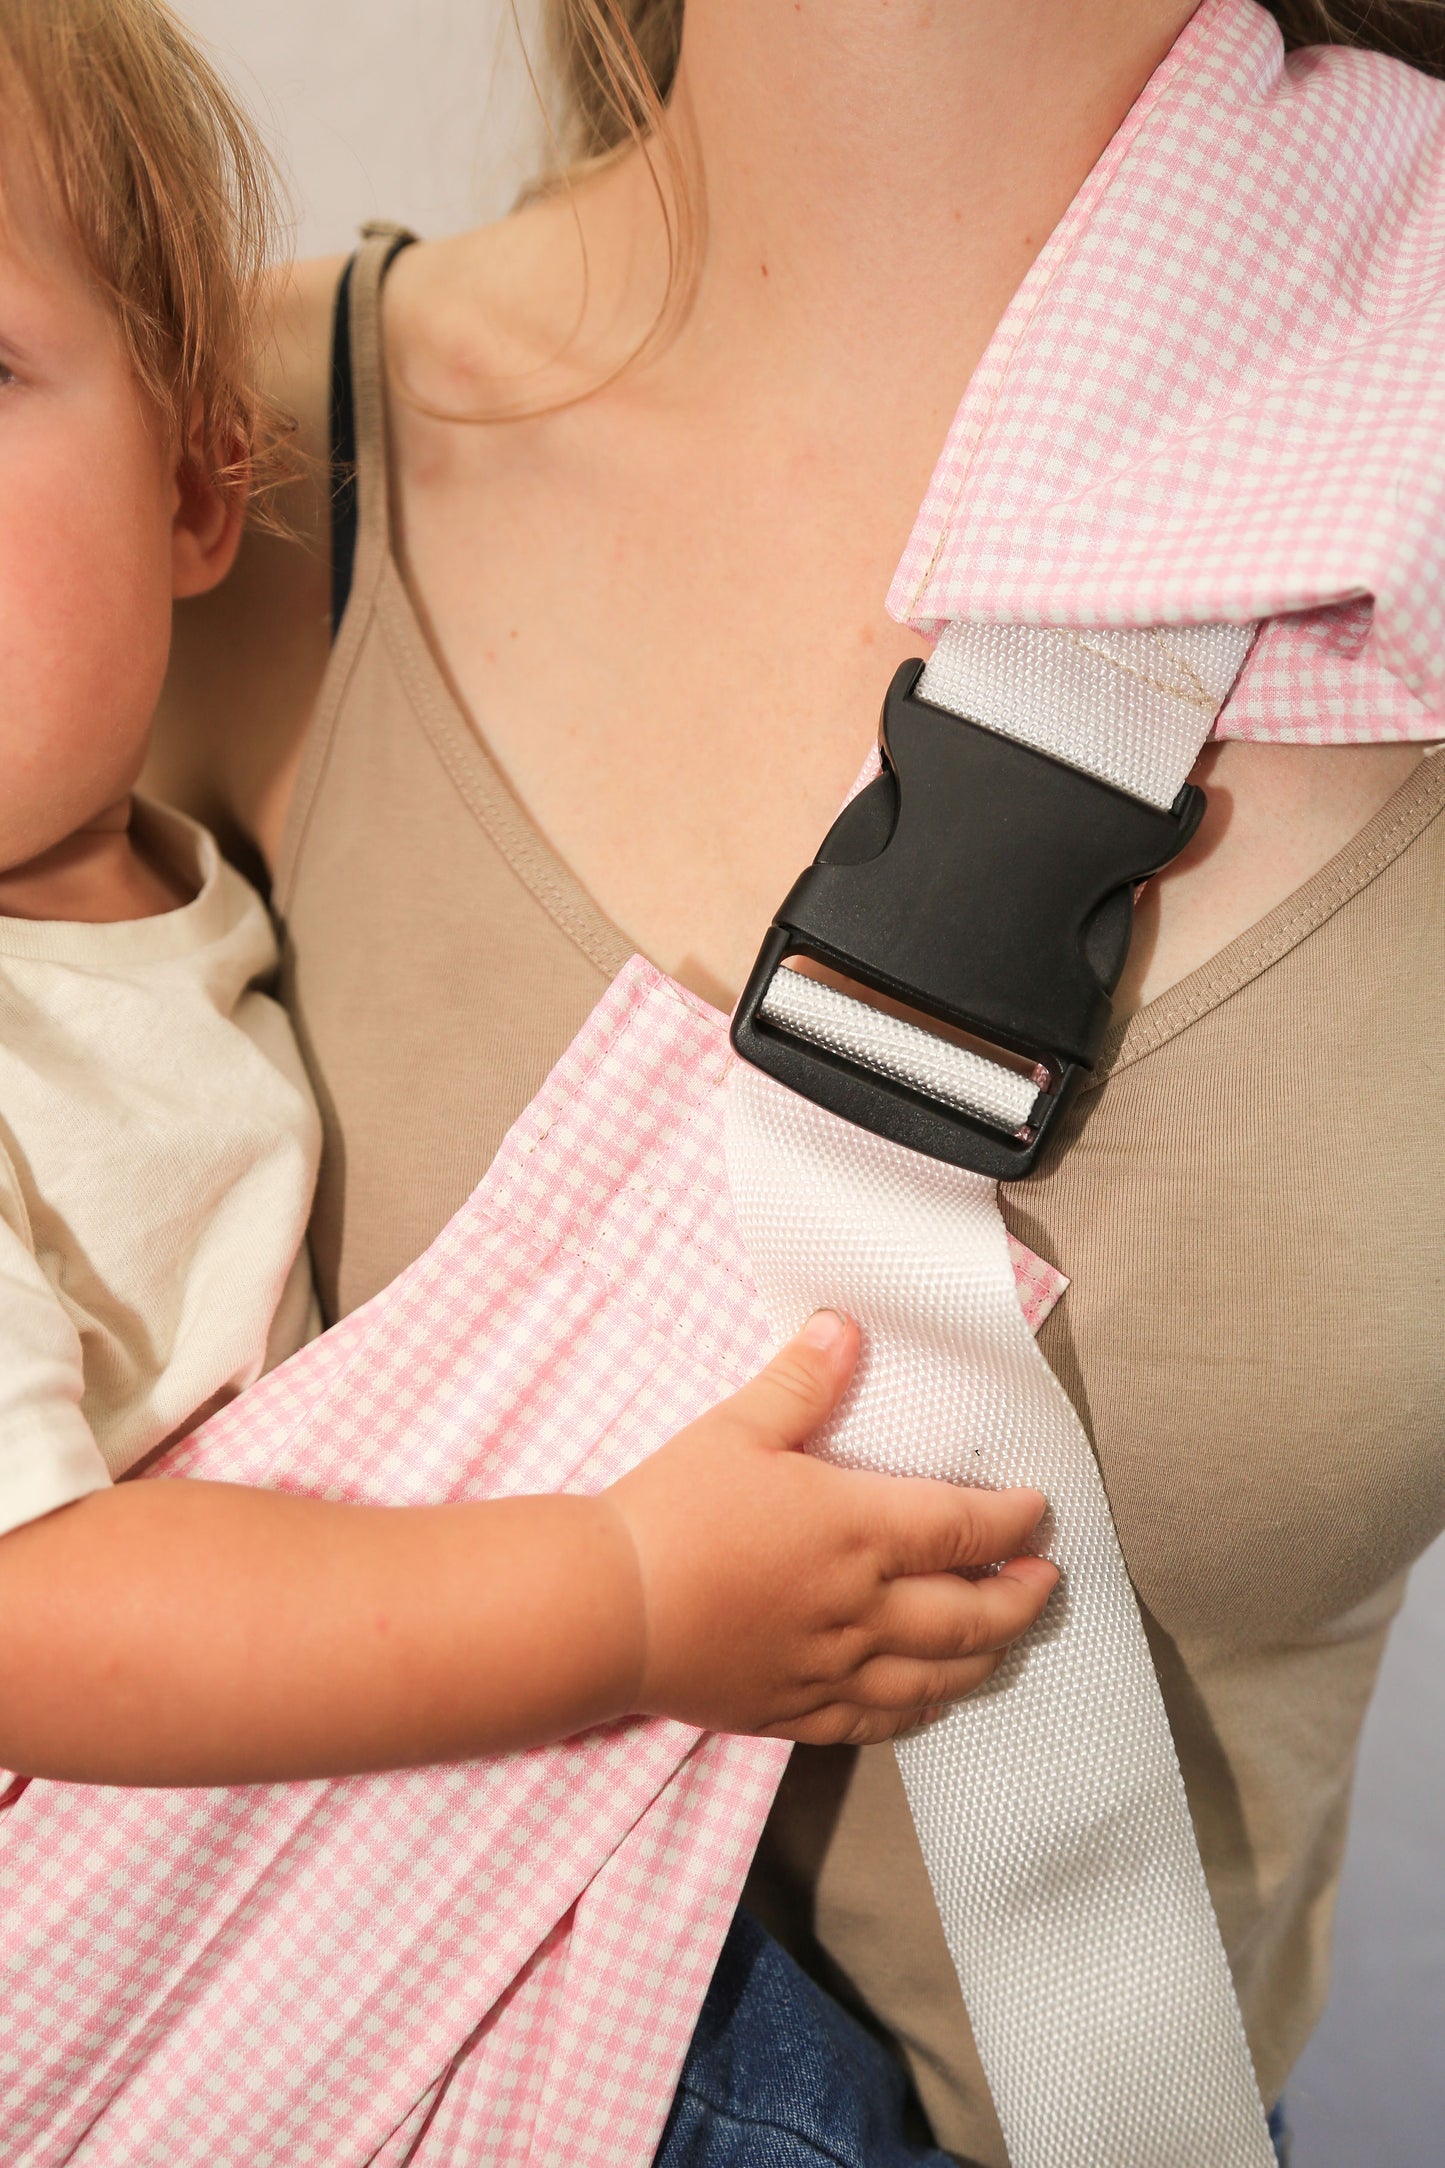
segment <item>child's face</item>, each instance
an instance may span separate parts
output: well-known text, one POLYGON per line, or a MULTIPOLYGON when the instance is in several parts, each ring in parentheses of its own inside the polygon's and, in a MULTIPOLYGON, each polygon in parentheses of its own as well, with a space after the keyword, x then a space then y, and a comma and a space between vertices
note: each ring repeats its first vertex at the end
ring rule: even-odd
POLYGON ((39 190, 27 161, 5 158, 0 173, 0 871, 24 864, 125 799, 138 775, 167 660, 173 595, 200 591, 222 576, 234 551, 239 516, 209 493, 186 485, 182 453, 136 382, 116 319, 39 190))

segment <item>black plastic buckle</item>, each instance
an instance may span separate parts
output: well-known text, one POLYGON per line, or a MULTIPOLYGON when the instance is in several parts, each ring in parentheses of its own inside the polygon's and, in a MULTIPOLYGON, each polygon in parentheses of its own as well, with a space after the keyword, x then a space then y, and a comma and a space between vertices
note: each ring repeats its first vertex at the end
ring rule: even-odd
POLYGON ((916 696, 921 659, 901 666, 886 694, 880 731, 883 772, 844 809, 776 915, 732 1021, 732 1043, 741 1056, 816 1103, 914 1150, 1006 1181, 1030 1173, 1069 1096, 1097 1058, 1132 933, 1134 887, 1175 858, 1196 831, 1206 801, 1199 787, 1186 783, 1167 812, 916 696), (798 954, 1043 1069, 1048 1075, 1024 1128, 1014 1136, 771 1023, 757 1012, 779 966, 798 954))

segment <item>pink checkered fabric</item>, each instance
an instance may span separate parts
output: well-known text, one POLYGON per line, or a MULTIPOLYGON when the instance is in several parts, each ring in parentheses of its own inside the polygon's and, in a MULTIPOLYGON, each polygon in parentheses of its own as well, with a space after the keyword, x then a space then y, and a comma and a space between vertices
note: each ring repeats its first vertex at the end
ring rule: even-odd
POLYGON ((1445 86, 1378 55, 1335 49, 1284 54, 1275 21, 1251 0, 1204 0, 1031 269, 968 387, 892 587, 889 609, 928 631, 949 620, 1115 626, 1271 619, 1217 725, 1221 734, 1302 743, 1441 736, 1445 711, 1445 86))
POLYGON ((1007 1237, 1010 1260, 1024 1315, 1030 1330, 1036 1332, 1068 1287, 1068 1278, 1056 1267, 1039 1257, 1011 1233, 1007 1237))
MULTIPOLYGON (((358 1780, 210 1791, 142 1792, 32 1783, 0 1823, 0 2163, 95 2168, 334 2168, 367 2162, 639 2164, 653 2151, 700 2002, 787 1749, 643 1720, 523 1756, 358 1780)), ((767 1356, 769 1340, 731 1217, 719 1128, 727 1036, 717 1015, 638 962, 617 979, 474 1195, 425 1256, 384 1293, 172 1452, 162 1471, 390 1504, 602 1487, 740 1382, 767 1356)))
MULTIPOLYGON (((6 2168, 219 2168, 359 2168, 362 2162, 636 2168, 652 2156, 704 1991, 788 1750, 779 1743, 699 1734, 676 1722, 634 1721, 526 1755, 356 1780, 203 1791, 129 1791, 33 1782, 0 1820, 0 2158, 6 2168)), ((770 1347, 727 1189, 720 1129, 726 1020, 637 959, 615 981, 470 1200, 422 1259, 388 1289, 174 1450, 155 1471, 391 1505, 602 1487, 748 1377, 770 1347)), ((1015 1265, 1027 1314, 1040 1317, 1065 1283, 1019 1244, 1015 1265)))

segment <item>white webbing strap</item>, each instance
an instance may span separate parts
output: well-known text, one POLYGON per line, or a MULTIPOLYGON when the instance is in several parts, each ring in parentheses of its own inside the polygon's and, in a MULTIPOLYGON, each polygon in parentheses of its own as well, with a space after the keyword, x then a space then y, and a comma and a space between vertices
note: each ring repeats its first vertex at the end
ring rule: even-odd
POLYGON ((954 623, 944 629, 918 688, 923 698, 1065 761, 1159 807, 1169 807, 1188 775, 1237 677, 1257 628, 1252 624, 1130 630, 1064 630, 954 623))
MULTIPOLYGON (((1071 1405, 1036 1347, 1021 1312, 993 1183, 856 1129, 740 1063, 728 1088, 727 1161, 738 1216, 770 1322, 781 1337, 824 1302, 859 1319, 865 1350, 856 1384, 818 1449, 846 1463, 994 1485, 1035 1484, 1050 1498, 1047 1548, 1064 1577, 1039 1629, 1008 1657, 990 1686, 897 1750, 925 1858, 1014 2168, 1269 2168, 1273 2153, 1158 1686, 1095 1458, 1071 1405)), ((1185 662, 1176 684, 1161 690, 1150 634, 1107 634, 1104 668, 1129 680, 1102 703, 1080 703, 1078 686, 1100 658, 1071 635, 954 628, 945 635, 921 685, 924 697, 997 725, 1003 703, 979 691, 1008 678, 1015 702, 1006 727, 1076 763, 1166 805, 1184 778, 1246 652, 1252 627, 1165 636, 1185 662), (1166 761, 1147 742, 1149 702, 1164 701, 1173 743, 1166 761), (1008 661, 1026 656, 1021 692, 1008 661)))
POLYGON ((1038 1095, 1039 1083, 975 1053, 937 1038, 925 1029, 869 1007, 837 989, 792 969, 778 971, 759 1009, 768 1022, 833 1051, 1011 1133, 1024 1127, 1038 1095))

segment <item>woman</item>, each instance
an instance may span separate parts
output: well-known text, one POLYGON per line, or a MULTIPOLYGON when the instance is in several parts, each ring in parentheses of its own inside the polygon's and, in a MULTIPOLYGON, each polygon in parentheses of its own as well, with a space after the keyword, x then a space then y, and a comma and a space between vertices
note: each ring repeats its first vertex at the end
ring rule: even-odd
MULTIPOLYGON (((993 0, 835 15, 761 0, 690 0, 631 12, 667 108, 618 75, 632 48, 581 5, 559 15, 583 149, 620 148, 488 231, 363 258, 347 314, 359 460, 356 555, 318 487, 296 511, 301 547, 255 541, 239 578, 191 617, 177 656, 173 787, 267 862, 290 944, 289 995, 328 1113, 328 1157, 314 1231, 323 1296, 334 1316, 357 1305, 419 1251, 470 1189, 513 1120, 634 949, 719 1006, 733 1001, 770 915, 848 787, 884 681, 918 641, 881 614, 882 597, 955 406, 1022 278, 1194 11, 1191 0, 993 0), (630 141, 626 119, 653 125, 650 156, 630 141)), ((1353 1748, 1404 1568, 1441 1523, 1438 1336, 1383 1268, 1370 1223, 1403 1226, 1428 1278, 1439 1262, 1429 1125, 1412 1168, 1389 1151, 1390 1112, 1369 1099, 1376 1033, 1402 1038, 1412 1072, 1429 1075, 1432 947, 1403 932, 1440 906, 1442 777, 1419 762, 1439 723, 1423 709, 1381 742, 1327 745, 1223 736, 1199 764, 1211 807, 1189 853, 1146 894, 1120 1005, 1130 1033, 1053 1165, 1005 1198, 1011 1226, 1075 1279, 1041 1342, 1091 1430, 1141 1598, 1265 2098, 1274 2100, 1320 2006, 1353 1748), (1247 1074, 1284 1103, 1283 1130, 1244 1152, 1217 1080, 1247 1074), (1347 1160, 1337 1154, 1339 1099, 1313 1084, 1325 1055, 1364 1097, 1347 1160), (1310 1043, 1327 1014, 1329 1038, 1281 1084, 1270 1047, 1310 1043), (1324 1294, 1294 1287, 1319 1246, 1331 1257, 1324 1294)), ((899 2049, 939 2144, 991 2168, 1005 2159, 890 1755, 819 1749, 796 1754, 754 1875, 750 1901, 815 1976, 899 2049)), ((324 469, 337 261, 305 267, 281 299, 279 388, 324 469)), ((1206 0, 1198 36, 1255 14, 1245 0, 1206 0)), ((1296 43, 1329 27, 1305 4, 1276 9, 1296 43)), ((1427 55, 1426 12, 1400 7, 1390 20, 1427 55)))

